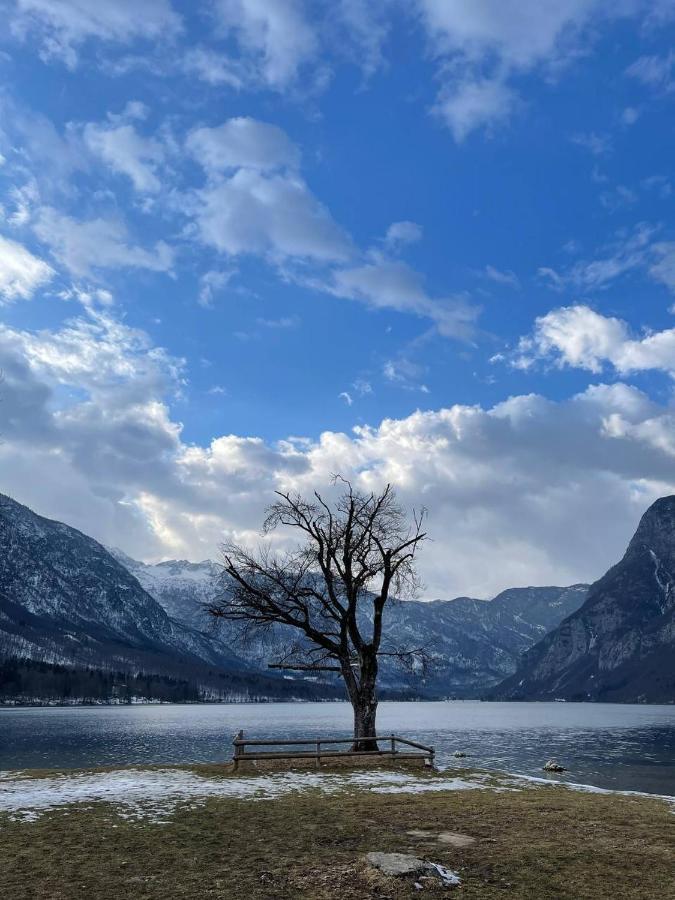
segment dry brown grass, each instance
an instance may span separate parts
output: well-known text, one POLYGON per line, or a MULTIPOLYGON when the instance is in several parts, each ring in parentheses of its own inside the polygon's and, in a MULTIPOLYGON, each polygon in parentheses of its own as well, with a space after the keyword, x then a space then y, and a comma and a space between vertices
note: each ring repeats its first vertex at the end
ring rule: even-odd
MULTIPOLYGON (((151 900, 228 898, 278 900, 309 900, 420 897, 436 889, 415 891, 411 882, 386 879, 365 869, 362 856, 372 850, 413 852, 460 872, 463 884, 453 891, 458 898, 526 898, 530 900, 670 900, 675 897, 673 882, 674 816, 662 800, 580 793, 554 787, 531 787, 518 792, 473 791, 411 794, 375 794, 362 791, 327 795, 315 791, 259 802, 212 798, 197 809, 180 809, 168 817, 168 824, 122 819, 109 804, 52 812, 31 823, 2 822, 0 830, 0 896, 5 900, 151 900), (458 832, 476 837, 475 844, 459 848, 407 834, 410 830, 458 832)), ((200 766, 199 772, 223 778, 223 769, 200 766)))

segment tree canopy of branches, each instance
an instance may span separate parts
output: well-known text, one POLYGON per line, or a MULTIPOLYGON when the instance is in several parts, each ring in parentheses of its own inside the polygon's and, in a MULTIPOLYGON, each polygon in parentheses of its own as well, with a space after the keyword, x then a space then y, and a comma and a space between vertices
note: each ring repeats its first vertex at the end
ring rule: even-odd
POLYGON ((375 749, 378 663, 381 656, 390 656, 408 664, 424 649, 387 646, 383 639, 383 618, 388 601, 415 595, 418 584, 414 562, 417 550, 426 536, 423 530, 425 510, 407 517, 389 484, 381 493, 361 493, 339 476, 335 482, 344 487, 340 497, 331 504, 316 492, 310 500, 291 493, 276 492, 278 499, 269 507, 263 530, 266 535, 280 527, 294 531, 300 539, 296 549, 275 554, 268 543, 253 551, 232 542, 222 546, 223 562, 217 598, 208 611, 214 616, 241 623, 243 629, 274 629, 285 625, 298 638, 272 667, 309 672, 336 672, 343 678, 354 712, 354 750, 375 749))

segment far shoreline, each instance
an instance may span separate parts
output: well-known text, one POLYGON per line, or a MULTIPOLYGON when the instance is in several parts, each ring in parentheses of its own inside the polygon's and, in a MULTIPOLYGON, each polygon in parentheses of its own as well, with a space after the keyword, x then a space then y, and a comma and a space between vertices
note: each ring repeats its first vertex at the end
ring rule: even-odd
MULTIPOLYGON (((139 708, 150 707, 186 707, 291 705, 295 706, 349 704, 349 700, 333 699, 308 699, 300 698, 291 700, 270 698, 265 699, 185 701, 137 700, 132 702, 96 701, 79 700, 75 702, 45 701, 28 702, 24 701, 15 703, 6 701, 0 701, 0 710, 51 709, 139 708)), ((573 700, 559 699, 504 700, 485 698, 407 698, 405 699, 381 699, 378 704, 422 704, 475 703, 499 705, 507 705, 564 704, 568 706, 652 707, 675 707, 675 700, 657 702, 645 701, 573 700)))

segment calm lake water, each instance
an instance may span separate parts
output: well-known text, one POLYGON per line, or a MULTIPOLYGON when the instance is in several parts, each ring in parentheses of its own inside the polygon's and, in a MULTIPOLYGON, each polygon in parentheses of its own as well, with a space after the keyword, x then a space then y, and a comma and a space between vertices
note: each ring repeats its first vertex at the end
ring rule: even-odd
MULTIPOLYGON (((380 703, 377 726, 382 734, 396 732, 436 747, 439 766, 471 765, 543 777, 541 766, 553 756, 568 768, 562 779, 603 787, 675 795, 675 706, 662 706, 556 703, 483 703, 475 701, 380 703), (455 750, 468 753, 466 761, 452 758, 455 750)), ((230 705, 178 705, 82 708, 29 708, 0 710, 0 769, 221 761, 231 757, 231 736, 241 728, 250 737, 346 736, 351 728, 351 707, 341 703, 230 705)))

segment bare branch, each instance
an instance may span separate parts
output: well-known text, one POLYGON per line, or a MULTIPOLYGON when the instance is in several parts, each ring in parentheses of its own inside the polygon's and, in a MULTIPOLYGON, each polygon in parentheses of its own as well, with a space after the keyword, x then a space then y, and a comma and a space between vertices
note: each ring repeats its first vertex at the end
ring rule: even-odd
POLYGON ((427 511, 412 512, 412 521, 398 504, 391 484, 378 493, 360 493, 343 476, 335 475, 334 484, 345 488, 334 503, 315 491, 311 500, 289 492, 277 492, 275 502, 268 508, 262 531, 266 536, 276 529, 299 536, 300 542, 292 551, 273 553, 269 542, 256 551, 231 543, 222 547, 223 565, 216 598, 209 606, 211 616, 241 623, 243 631, 276 634, 279 629, 291 631, 300 638, 271 667, 301 671, 339 671, 342 675, 357 718, 367 719, 366 731, 374 729, 378 658, 385 655, 417 671, 423 648, 381 649, 384 610, 390 599, 413 596, 419 584, 414 565, 418 547, 427 538, 423 526, 427 511))

